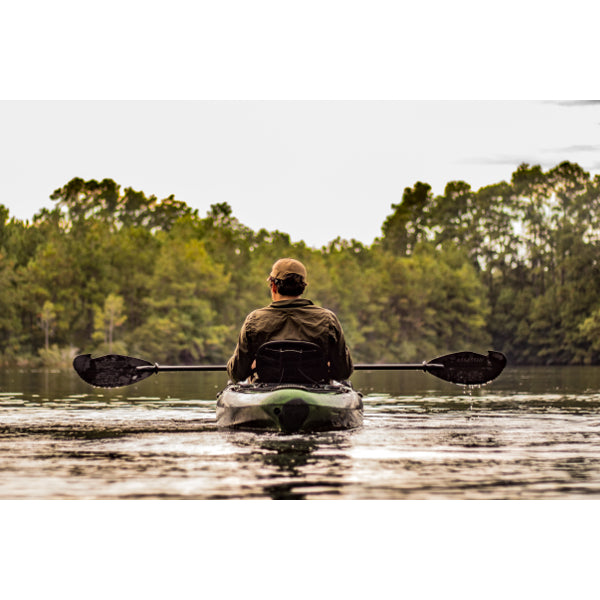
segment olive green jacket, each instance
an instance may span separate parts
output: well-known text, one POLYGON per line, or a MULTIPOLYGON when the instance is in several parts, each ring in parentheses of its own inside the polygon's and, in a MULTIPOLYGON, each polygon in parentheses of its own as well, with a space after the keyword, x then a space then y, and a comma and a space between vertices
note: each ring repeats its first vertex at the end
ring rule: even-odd
POLYGON ((255 310, 247 316, 240 332, 237 346, 233 355, 228 362, 227 368, 230 379, 241 382, 252 375, 251 367, 259 347, 266 342, 276 340, 296 340, 313 342, 320 346, 328 360, 331 379, 338 380, 348 379, 353 370, 352 358, 346 345, 341 325, 335 314, 330 310, 314 305, 311 300, 299 298, 272 302, 269 306, 255 310))

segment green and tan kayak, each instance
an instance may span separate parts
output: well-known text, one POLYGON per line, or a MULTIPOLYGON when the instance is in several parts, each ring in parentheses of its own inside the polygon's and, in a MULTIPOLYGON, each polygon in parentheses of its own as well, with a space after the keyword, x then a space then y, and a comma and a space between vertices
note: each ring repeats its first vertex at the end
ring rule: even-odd
POLYGON ((244 429, 276 431, 288 433, 339 430, 360 427, 363 421, 363 408, 362 395, 350 386, 334 382, 328 384, 313 385, 295 384, 240 383, 228 385, 217 397, 216 413, 217 425, 221 427, 244 429))

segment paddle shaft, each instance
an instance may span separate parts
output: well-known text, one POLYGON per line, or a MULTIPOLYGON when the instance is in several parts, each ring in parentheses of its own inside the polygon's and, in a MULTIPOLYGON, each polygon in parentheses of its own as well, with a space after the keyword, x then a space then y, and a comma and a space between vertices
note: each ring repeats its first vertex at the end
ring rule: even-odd
MULTIPOLYGON (((163 365, 155 364, 153 365, 141 366, 137 367, 137 371, 165 372, 172 371, 227 371, 227 365, 163 365)), ((432 363, 415 363, 413 364, 358 364, 354 365, 354 370, 425 370, 439 368, 444 368, 444 365, 432 363)))
POLYGON ((443 364, 427 363, 403 364, 387 364, 358 364, 354 365, 354 370, 424 370, 440 368, 444 368, 443 364))

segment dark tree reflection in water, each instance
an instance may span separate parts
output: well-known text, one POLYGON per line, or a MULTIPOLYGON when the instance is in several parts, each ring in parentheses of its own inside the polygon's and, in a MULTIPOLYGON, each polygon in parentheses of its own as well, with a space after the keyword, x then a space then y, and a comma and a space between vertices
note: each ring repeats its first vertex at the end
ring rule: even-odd
POLYGON ((353 377, 355 387, 365 393, 365 420, 362 428, 351 431, 296 435, 219 430, 214 421, 215 395, 225 382, 220 374, 162 374, 132 387, 103 391, 86 386, 73 373, 6 371, 0 375, 0 499, 252 499, 572 499, 600 497, 600 370, 592 368, 508 369, 497 380, 481 388, 466 390, 421 373, 360 372, 353 377))

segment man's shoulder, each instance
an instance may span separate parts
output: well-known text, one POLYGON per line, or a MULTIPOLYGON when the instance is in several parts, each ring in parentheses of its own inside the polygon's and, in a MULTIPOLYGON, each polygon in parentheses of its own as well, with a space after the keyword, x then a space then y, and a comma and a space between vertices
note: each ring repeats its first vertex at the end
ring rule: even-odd
POLYGON ((326 314, 330 316, 335 317, 335 313, 331 310, 327 308, 312 304, 312 309, 319 312, 323 314, 326 314))
POLYGON ((328 321, 330 325, 337 327, 339 323, 337 315, 331 310, 327 308, 319 306, 312 303, 303 308, 307 310, 318 318, 322 320, 328 321))
POLYGON ((246 322, 251 322, 267 318, 273 315, 273 313, 278 312, 277 310, 270 305, 266 306, 255 309, 248 314, 246 318, 246 322))
POLYGON ((282 310, 286 312, 291 309, 306 310, 326 315, 334 320, 337 320, 335 313, 330 309, 314 304, 311 300, 300 299, 302 300, 290 301, 284 301, 274 302, 269 305, 253 310, 247 315, 246 320, 250 322, 267 317, 271 314, 281 312, 282 310))
POLYGON ((272 311, 271 310, 269 306, 265 306, 254 310, 249 313, 246 318, 247 322, 249 319, 250 321, 265 315, 266 314, 267 314, 272 311))

